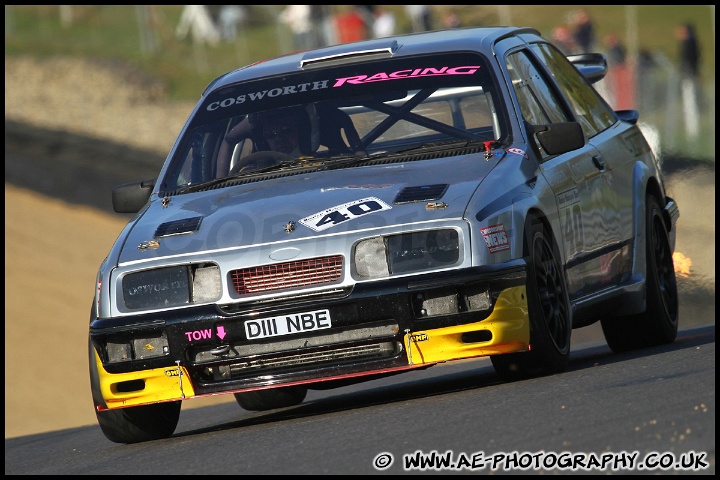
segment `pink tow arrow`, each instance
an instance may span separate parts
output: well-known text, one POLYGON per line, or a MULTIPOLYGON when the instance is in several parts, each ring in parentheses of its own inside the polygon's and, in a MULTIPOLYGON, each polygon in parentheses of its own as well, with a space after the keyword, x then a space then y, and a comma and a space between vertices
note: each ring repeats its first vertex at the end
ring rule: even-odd
POLYGON ((217 329, 217 336, 221 339, 225 339, 223 338, 227 335, 223 326, 218 326, 217 329))

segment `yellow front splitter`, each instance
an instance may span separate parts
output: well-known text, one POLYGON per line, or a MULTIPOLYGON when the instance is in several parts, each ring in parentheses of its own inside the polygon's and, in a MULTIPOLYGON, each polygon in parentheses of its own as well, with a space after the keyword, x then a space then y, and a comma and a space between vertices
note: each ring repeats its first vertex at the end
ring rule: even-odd
POLYGON ((159 368, 119 374, 110 374, 105 370, 99 357, 95 351, 95 357, 99 374, 100 389, 108 409, 112 409, 173 400, 181 400, 195 396, 195 393, 186 370, 183 366, 159 368))
POLYGON ((410 365, 431 364, 459 359, 516 352, 528 350, 530 336, 526 289, 524 286, 508 288, 501 292, 490 316, 479 322, 435 329, 421 330, 410 332, 403 337, 407 352, 410 365))

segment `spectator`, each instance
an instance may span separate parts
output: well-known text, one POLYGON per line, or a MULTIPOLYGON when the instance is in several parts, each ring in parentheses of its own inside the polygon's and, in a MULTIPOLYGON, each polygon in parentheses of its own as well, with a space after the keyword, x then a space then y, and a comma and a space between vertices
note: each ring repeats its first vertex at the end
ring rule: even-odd
POLYGON ((379 7, 375 5, 354 5, 353 9, 362 20, 364 27, 364 38, 374 38, 374 25, 376 18, 376 13, 379 7))
POLYGON ((578 51, 573 53, 590 53, 594 48, 595 38, 593 24, 587 10, 581 9, 574 15, 574 23, 572 35, 578 51))
POLYGON ((443 28, 448 29, 456 28, 460 26, 460 22, 459 18, 457 14, 451 11, 446 11, 443 16, 442 22, 443 28))
POLYGON ((225 41, 233 41, 237 36, 237 30, 238 24, 242 24, 245 20, 246 14, 243 6, 237 5, 222 5, 219 14, 219 26, 221 35, 225 41))
POLYGON ((636 89, 638 100, 638 107, 640 111, 648 111, 656 106, 657 99, 661 98, 664 91, 664 82, 660 83, 657 76, 658 66, 651 51, 646 48, 639 48, 636 67, 636 89))
POLYGON ((376 9, 374 22, 373 23, 373 34, 374 38, 381 38, 390 36, 394 34, 396 22, 395 17, 393 13, 381 7, 376 9))
POLYGON ((606 79, 608 103, 616 110, 634 109, 635 84, 632 72, 626 60, 627 55, 625 46, 621 42, 618 36, 614 33, 610 33, 604 37, 604 43, 609 66, 608 73, 606 79))
POLYGON ((322 47, 335 43, 334 32, 332 32, 332 24, 330 20, 331 16, 330 6, 326 5, 310 5, 311 11, 310 15, 312 27, 313 39, 313 48, 322 47))
POLYGON ((559 25, 554 28, 551 35, 553 43, 560 49, 563 54, 568 55, 575 53, 576 47, 575 43, 573 39, 572 34, 570 30, 567 26, 563 25, 559 25))
POLYGON ((405 8, 406 13, 410 19, 413 32, 431 31, 430 5, 406 5, 405 8))
POLYGON ((186 5, 181 14, 181 17, 175 33, 179 39, 184 39, 191 33, 194 42, 199 43, 207 43, 213 46, 217 45, 220 39, 220 34, 210 12, 205 5, 186 5))
POLYGON ((311 5, 288 5, 280 13, 278 18, 280 22, 288 26, 292 32, 293 38, 294 49, 300 51, 312 48, 312 34, 311 9, 311 5))
POLYGON ((701 94, 699 78, 700 54, 700 49, 695 30, 694 25, 690 23, 685 23, 680 25, 676 29, 676 36, 679 41, 679 55, 680 77, 686 135, 692 138, 696 138, 699 134, 699 114, 701 103, 701 94))
POLYGON ((367 20, 356 7, 346 12, 335 15, 335 21, 338 41, 342 43, 347 43, 367 39, 367 20))
POLYGON ((621 44, 619 39, 615 33, 611 33, 605 36, 605 46, 607 50, 607 59, 610 66, 624 65, 626 60, 626 48, 621 44))
POLYGON ((677 27, 676 31, 676 35, 680 42, 679 47, 679 57, 681 74, 685 77, 697 78, 699 76, 700 50, 694 26, 688 22, 677 27))

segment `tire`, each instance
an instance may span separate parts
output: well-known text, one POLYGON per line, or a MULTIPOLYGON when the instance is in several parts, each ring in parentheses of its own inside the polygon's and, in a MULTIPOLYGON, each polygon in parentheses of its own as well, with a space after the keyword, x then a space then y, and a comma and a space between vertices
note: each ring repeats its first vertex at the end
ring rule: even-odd
POLYGON ((294 406, 302 403, 307 394, 307 388, 302 386, 285 387, 236 393, 235 396, 237 402, 243 409, 251 411, 263 411, 294 406))
POLYGON ((104 435, 112 442, 128 444, 167 438, 173 434, 178 423, 181 409, 181 401, 177 401, 111 410, 98 411, 97 406, 106 406, 100 391, 99 380, 94 349, 90 342, 89 347, 90 379, 94 406, 98 423, 104 435))
POLYGON ((526 224, 525 253, 528 266, 527 292, 530 324, 530 351, 491 356, 491 360, 496 372, 503 380, 510 381, 562 372, 567 368, 570 350, 570 338, 572 327, 572 313, 566 280, 561 264, 558 250, 553 241, 550 233, 538 219, 529 219, 526 224))
POLYGON ((130 444, 166 438, 172 435, 178 423, 181 409, 181 401, 147 405, 100 412, 96 410, 97 419, 103 433, 108 439, 116 443, 130 444))
POLYGON ((646 199, 645 219, 646 227, 645 243, 646 259, 646 312, 634 315, 601 319, 602 329, 608 346, 615 352, 621 352, 675 342, 677 334, 679 315, 679 301, 673 260, 669 240, 669 235, 659 202, 654 195, 649 194, 646 199))

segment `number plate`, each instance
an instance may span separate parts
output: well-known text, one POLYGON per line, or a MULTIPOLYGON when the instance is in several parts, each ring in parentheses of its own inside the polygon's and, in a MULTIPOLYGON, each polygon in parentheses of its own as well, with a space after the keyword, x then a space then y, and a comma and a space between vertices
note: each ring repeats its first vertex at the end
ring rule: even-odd
POLYGON ((246 321, 244 325, 246 335, 249 340, 294 334, 330 328, 332 326, 330 314, 328 310, 316 310, 318 311, 305 312, 296 314, 265 318, 246 321))

